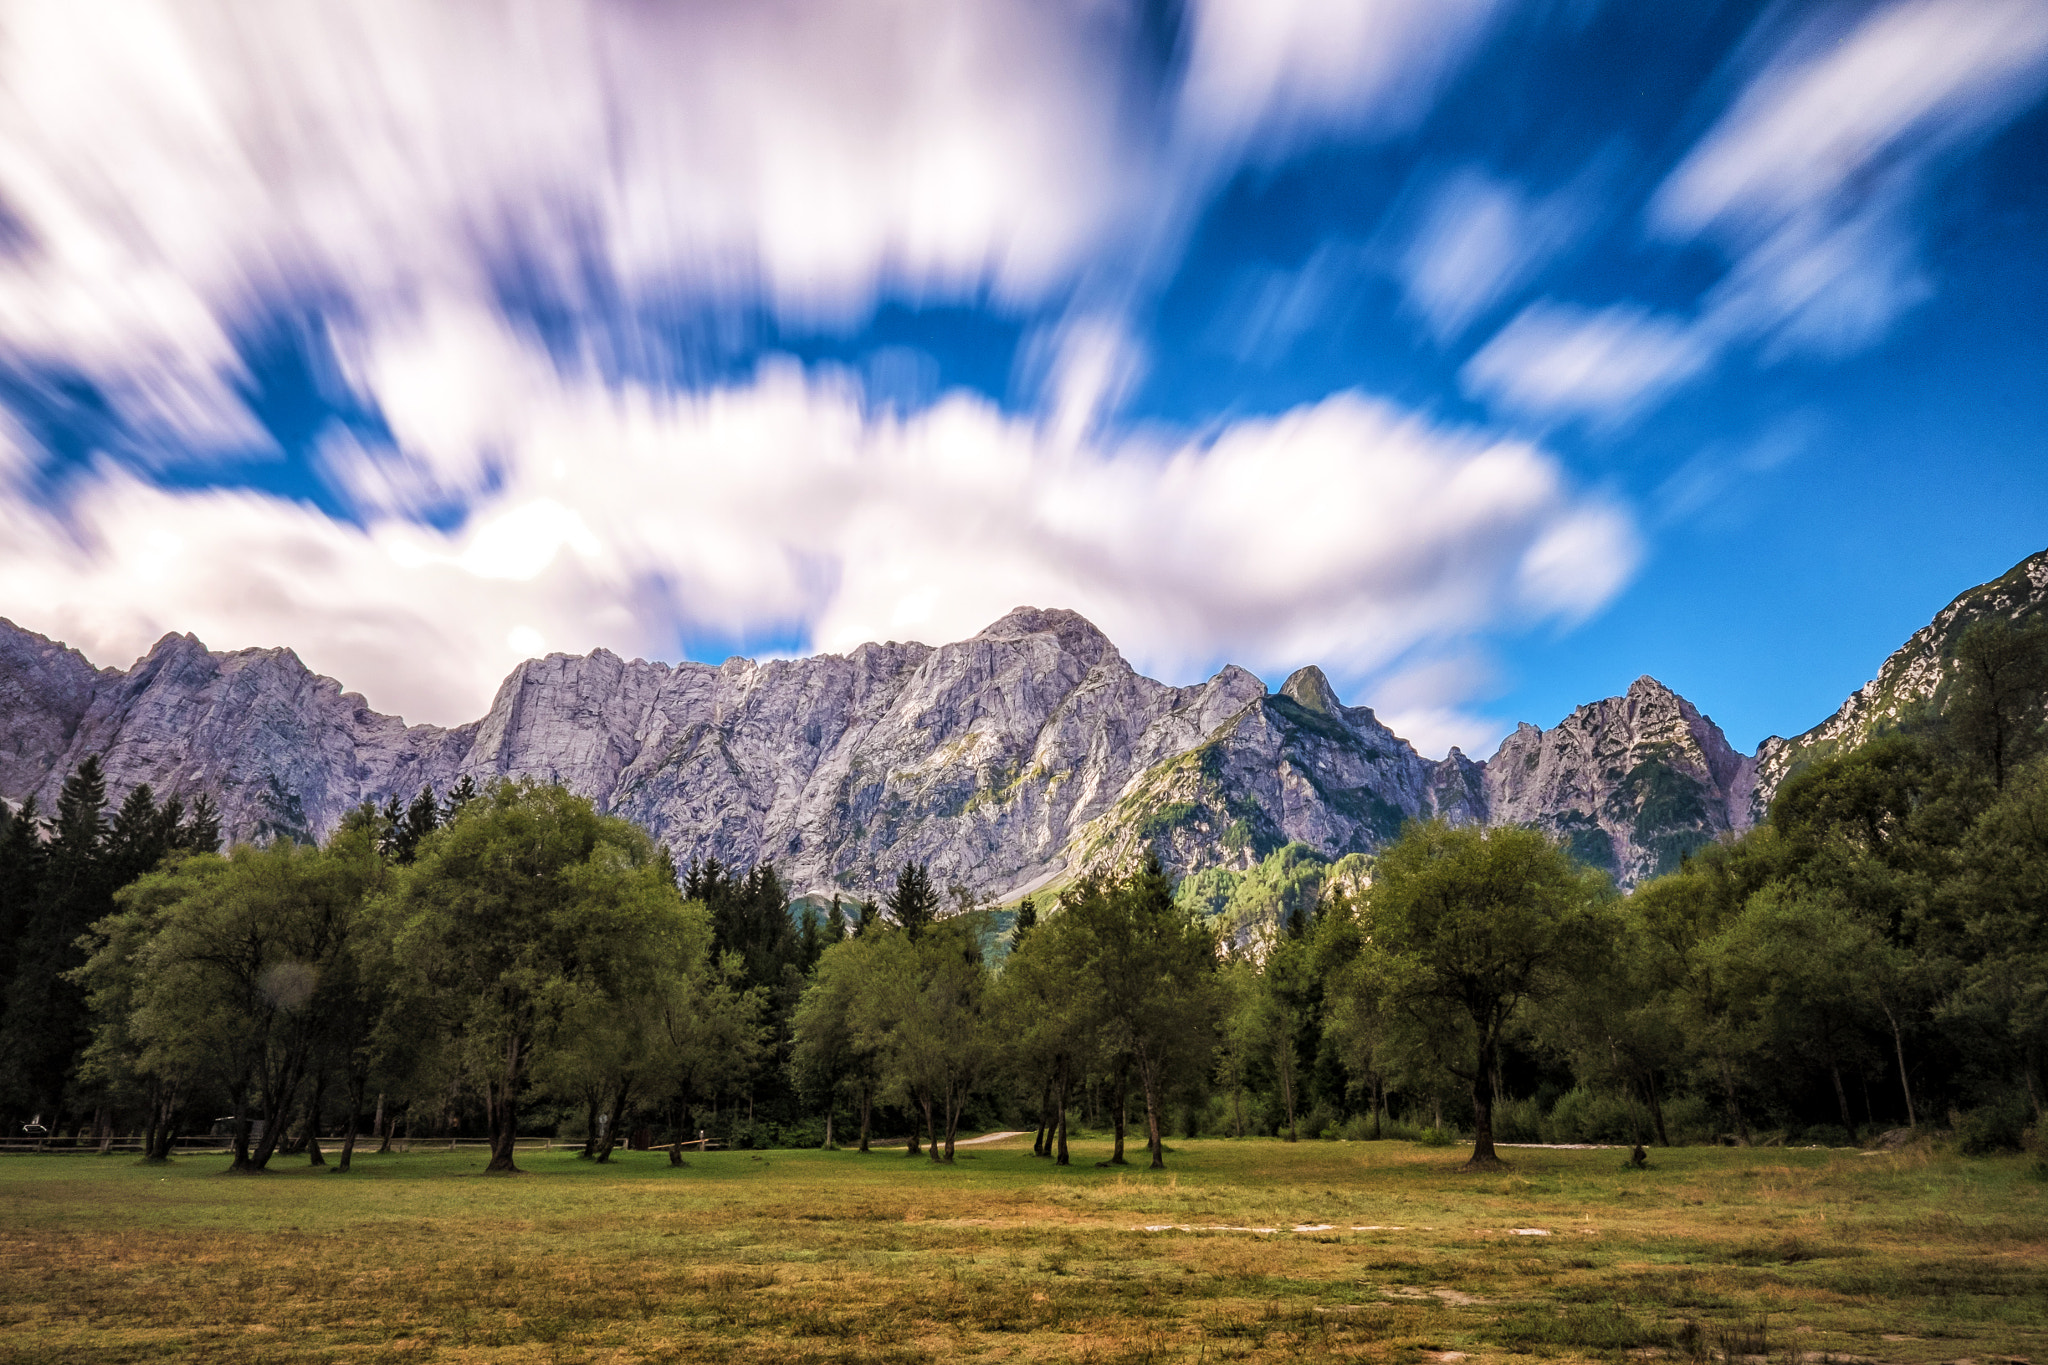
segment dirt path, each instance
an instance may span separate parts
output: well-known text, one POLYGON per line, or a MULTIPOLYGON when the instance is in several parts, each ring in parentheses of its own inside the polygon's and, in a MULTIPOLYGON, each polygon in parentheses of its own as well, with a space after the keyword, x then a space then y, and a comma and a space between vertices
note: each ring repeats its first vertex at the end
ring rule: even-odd
POLYGON ((967 1139, 957 1139, 954 1144, 956 1148, 991 1143, 1011 1138, 1031 1135, 1029 1130, 990 1133, 967 1139))

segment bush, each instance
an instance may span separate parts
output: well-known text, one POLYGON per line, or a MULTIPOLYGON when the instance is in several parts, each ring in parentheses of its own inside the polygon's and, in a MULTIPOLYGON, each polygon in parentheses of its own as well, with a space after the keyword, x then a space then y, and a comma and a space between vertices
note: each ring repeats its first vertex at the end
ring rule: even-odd
POLYGON ((1678 1145, 1711 1144, 1717 1140, 1721 1114, 1705 1095, 1687 1094, 1672 1097, 1663 1101, 1666 1132, 1672 1143, 1678 1145))
MULTIPOLYGON (((1232 1098, 1228 1091, 1211 1095, 1201 1121, 1202 1131, 1215 1136, 1236 1136, 1232 1098)), ((1263 1098, 1252 1092, 1243 1093, 1238 1111, 1242 1116, 1244 1136, 1268 1134, 1272 1131, 1268 1121, 1267 1108, 1263 1098)))
POLYGON ((1552 1143, 1628 1143, 1635 1140, 1629 1105, 1619 1096, 1578 1086, 1560 1096, 1542 1125, 1543 1140, 1552 1143))
POLYGON ((1497 1100, 1493 1110, 1493 1134, 1496 1141, 1506 1143, 1531 1143, 1543 1141, 1542 1132, 1543 1116, 1535 1098, 1497 1100))
POLYGON ((1338 1136, 1340 1117, 1339 1113, 1322 1101, 1318 1101, 1300 1121, 1299 1133, 1302 1138, 1315 1139, 1338 1136))
POLYGON ((2025 1144, 2025 1136, 2031 1117, 2030 1107, 2024 1096, 2015 1093, 2007 1095, 1958 1116, 1955 1121, 1955 1135, 1959 1149, 1965 1154, 1978 1155, 2021 1150, 2025 1144))
POLYGON ((1374 1127, 1371 1113, 1354 1115, 1344 1122, 1340 1135, 1343 1139, 1349 1141, 1366 1141, 1374 1139, 1374 1127))

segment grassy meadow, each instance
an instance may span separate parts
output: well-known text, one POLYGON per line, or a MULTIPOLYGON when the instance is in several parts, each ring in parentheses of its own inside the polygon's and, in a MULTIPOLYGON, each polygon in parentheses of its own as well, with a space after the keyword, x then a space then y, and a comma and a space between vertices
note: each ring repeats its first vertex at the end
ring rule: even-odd
POLYGON ((2048 1361, 2048 1187, 2026 1158, 1961 1158, 1924 1147, 1896 1153, 1697 1148, 1653 1152, 1649 1170, 1628 1170, 1618 1150, 1517 1150, 1506 1172, 1463 1174, 1459 1150, 1394 1143, 1179 1141, 1164 1172, 1095 1167, 1099 1143, 1083 1142, 1067 1170, 1029 1156, 1027 1138, 962 1149, 951 1169, 891 1152, 712 1152, 671 1171, 664 1153, 627 1153, 599 1168, 567 1151, 522 1153, 523 1176, 482 1177, 483 1152, 358 1156, 356 1172, 337 1176, 282 1157, 267 1175, 227 1177, 220 1157, 183 1157, 167 1168, 93 1155, 0 1156, 0 1361, 1093 1361, 1484 1361, 1527 1358, 1921 1362, 2048 1361))

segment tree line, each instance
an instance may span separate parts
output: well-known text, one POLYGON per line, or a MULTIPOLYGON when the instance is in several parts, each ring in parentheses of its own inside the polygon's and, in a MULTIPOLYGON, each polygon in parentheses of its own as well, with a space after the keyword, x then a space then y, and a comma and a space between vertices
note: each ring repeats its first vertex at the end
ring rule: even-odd
POLYGON ((909 1154, 950 1161, 962 1125, 1033 1129, 1035 1152, 1063 1165, 1083 1124, 1120 1164, 1133 1137, 1156 1168, 1175 1134, 1377 1137, 1466 1131, 1481 1165, 1499 1141, 1598 1138, 1645 1146, 1684 1141, 1855 1140, 1874 1128, 1959 1122, 1976 1146, 2011 1145, 2041 1119, 2043 1045, 2048 1040, 2048 771, 2040 721, 2048 654, 2044 633, 1994 622, 1965 633, 1939 706, 1792 776, 1758 829, 1707 847, 1625 897, 1538 830, 1415 824, 1355 873, 1302 887, 1263 935, 1222 943, 1200 894, 1180 894, 1156 858, 999 911, 907 864, 886 899, 795 903, 771 866, 675 865, 644 832, 558 787, 511 781, 357 809, 321 847, 282 841, 221 851, 211 803, 158 803, 141 787, 109 817, 97 763, 81 764, 48 822, 29 806, 0 822, 1 1035, 10 1130, 37 1114, 106 1132, 118 1120, 143 1128, 151 1158, 224 1115, 236 1169, 261 1169, 281 1150, 325 1162, 319 1134, 340 1132, 344 1170, 365 1127, 380 1147, 405 1134, 483 1133, 502 1171, 521 1127, 579 1137, 600 1162, 631 1136, 664 1142, 677 1163, 691 1142, 902 1144, 909 1154))

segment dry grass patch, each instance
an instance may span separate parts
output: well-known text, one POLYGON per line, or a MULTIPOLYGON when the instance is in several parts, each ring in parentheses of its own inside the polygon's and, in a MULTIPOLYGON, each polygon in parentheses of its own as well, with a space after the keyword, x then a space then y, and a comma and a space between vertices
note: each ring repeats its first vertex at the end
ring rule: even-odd
POLYGON ((0 1361, 1224 1361, 1365 1360, 1414 1365, 1439 1357, 1713 1361, 1761 1355, 1774 1365, 1865 1357, 1892 1365, 2018 1358, 2048 1365, 2048 1190, 2016 1161, 1967 1161, 1921 1151, 1860 1160, 1850 1153, 1656 1152, 1650 1171, 1626 1171, 1613 1152, 1521 1152, 1505 1173, 1459 1174, 1456 1154, 1389 1143, 1180 1142, 1167 1173, 1048 1167, 1015 1141, 981 1148, 950 1169, 879 1153, 712 1154, 672 1172, 659 1152, 600 1169, 564 1153, 535 1156, 523 1181, 474 1179, 481 1158, 444 1154, 362 1158, 349 1177, 291 1167, 254 1179, 224 1179, 209 1159, 150 1169, 120 1158, 60 1156, 0 1158, 0 1361), (1159 1223, 1281 1227, 1332 1225, 1310 1234, 1134 1230, 1159 1223))

